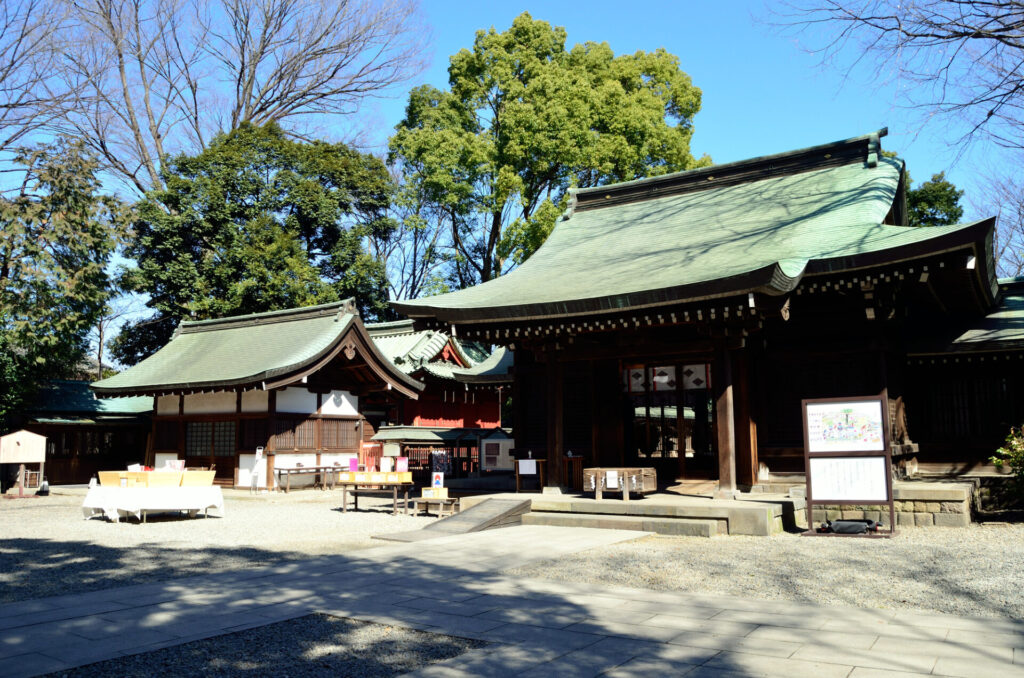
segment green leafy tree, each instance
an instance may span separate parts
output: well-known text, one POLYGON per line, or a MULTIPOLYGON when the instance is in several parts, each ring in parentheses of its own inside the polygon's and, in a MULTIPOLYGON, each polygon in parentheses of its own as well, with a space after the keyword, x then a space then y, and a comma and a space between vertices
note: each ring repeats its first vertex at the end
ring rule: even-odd
POLYGON ((227 134, 219 136, 200 154, 173 158, 162 174, 166 188, 152 191, 138 204, 134 238, 127 249, 138 265, 122 274, 124 288, 148 295, 153 316, 126 326, 110 348, 120 362, 133 365, 165 343, 180 319, 204 319, 316 304, 354 296, 362 312, 372 317, 387 313, 384 265, 365 252, 364 239, 395 228, 387 213, 394 185, 383 162, 341 144, 295 142, 273 123, 262 127, 245 124, 227 134))
MULTIPOLYGON (((946 179, 944 173, 942 172, 933 175, 930 180, 907 192, 908 220, 910 226, 938 226, 960 223, 964 210, 959 204, 964 192, 946 179)), ((908 174, 907 182, 909 185, 910 179, 908 174)))
POLYGON ((86 353, 88 333, 102 314, 112 291, 106 267, 124 235, 128 212, 116 199, 101 194, 96 161, 77 141, 60 140, 52 145, 21 153, 16 160, 24 170, 24 179, 13 197, 0 199, 0 328, 0 424, 2 428, 42 380, 66 376, 73 372, 86 353))
POLYGON ((709 159, 694 160, 690 152, 693 118, 700 108, 701 92, 680 69, 678 58, 663 50, 616 56, 606 43, 587 43, 565 50, 566 31, 522 13, 507 31, 478 31, 472 49, 463 49, 450 59, 448 92, 424 85, 411 91, 404 120, 390 141, 391 158, 399 164, 420 195, 433 206, 432 217, 443 221, 449 233, 454 286, 464 286, 498 277, 512 265, 523 261, 544 242, 556 219, 568 206, 568 189, 661 174, 710 163, 709 159))

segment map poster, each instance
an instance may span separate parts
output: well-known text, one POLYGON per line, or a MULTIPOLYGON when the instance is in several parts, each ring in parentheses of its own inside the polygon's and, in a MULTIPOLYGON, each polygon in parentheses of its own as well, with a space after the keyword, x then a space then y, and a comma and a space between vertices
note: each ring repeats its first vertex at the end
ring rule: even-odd
POLYGON ((881 400, 855 401, 806 403, 807 450, 811 453, 868 452, 885 452, 884 420, 881 400))

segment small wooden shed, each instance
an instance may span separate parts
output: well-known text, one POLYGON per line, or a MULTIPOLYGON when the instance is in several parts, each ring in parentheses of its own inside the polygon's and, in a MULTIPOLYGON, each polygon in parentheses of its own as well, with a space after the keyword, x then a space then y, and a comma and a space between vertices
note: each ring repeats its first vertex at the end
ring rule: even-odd
POLYGON ((46 446, 46 437, 26 430, 20 430, 4 436, 0 436, 0 464, 19 464, 19 483, 21 487, 38 487, 42 480, 46 446), (39 464, 39 471, 33 474, 31 478, 27 477, 24 468, 24 464, 39 464))

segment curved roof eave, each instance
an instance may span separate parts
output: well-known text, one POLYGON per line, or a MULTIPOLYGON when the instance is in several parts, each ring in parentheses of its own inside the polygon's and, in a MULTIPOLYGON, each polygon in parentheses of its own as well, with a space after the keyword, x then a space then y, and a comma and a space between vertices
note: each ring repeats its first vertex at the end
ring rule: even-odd
POLYGON ((995 292, 995 278, 986 264, 985 244, 994 232, 995 218, 991 217, 955 228, 918 241, 855 254, 807 259, 794 258, 781 261, 738 275, 679 286, 579 300, 510 306, 461 308, 428 305, 423 299, 416 304, 393 303, 398 310, 412 317, 425 317, 455 324, 475 324, 547 320, 552 318, 628 312, 671 305, 694 303, 746 294, 751 292, 777 296, 792 292, 804 277, 856 270, 897 263, 940 254, 972 246, 979 261, 978 282, 988 302, 993 303, 995 292))
POLYGON ((785 262, 777 262, 743 274, 680 286, 586 299, 515 306, 480 308, 437 307, 424 304, 406 306, 399 302, 392 302, 398 310, 412 317, 431 317, 446 322, 466 324, 498 322, 514 322, 608 313, 625 312, 681 303, 691 303, 755 292, 776 296, 792 291, 803 276, 803 270, 793 271, 793 259, 785 262))
POLYGON ((412 399, 418 399, 418 393, 425 388, 425 384, 404 373, 390 360, 381 353, 358 317, 354 317, 347 328, 339 336, 329 349, 323 352, 320 356, 309 361, 304 368, 291 371, 285 378, 268 379, 267 388, 274 388, 294 383, 324 367, 345 348, 350 333, 354 333, 360 344, 359 348, 369 368, 385 383, 412 399), (372 356, 373 360, 365 359, 372 356))

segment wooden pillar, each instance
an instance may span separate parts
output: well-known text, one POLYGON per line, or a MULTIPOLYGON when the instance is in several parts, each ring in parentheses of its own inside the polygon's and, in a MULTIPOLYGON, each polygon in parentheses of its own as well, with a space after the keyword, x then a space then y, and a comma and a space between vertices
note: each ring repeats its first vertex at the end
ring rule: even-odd
POLYGON ((548 351, 545 357, 546 367, 545 374, 548 398, 547 427, 547 484, 551 486, 563 486, 562 469, 564 417, 563 404, 564 367, 553 351, 548 351))
POLYGON ((177 446, 179 459, 187 459, 185 443, 186 433, 186 426, 184 420, 184 394, 180 394, 178 404, 178 444, 177 446))
POLYGON ((713 377, 716 405, 717 448, 719 472, 719 484, 718 497, 723 498, 734 498, 736 490, 736 443, 734 409, 734 393, 732 379, 732 355, 723 340, 716 348, 715 370, 713 377))
POLYGON ((757 422, 752 398, 750 354, 749 349, 741 349, 734 352, 734 364, 736 387, 736 419, 737 483, 741 485, 753 486, 757 481, 758 456, 757 451, 757 422))
POLYGON ((276 489, 276 480, 273 472, 275 462, 274 437, 276 414, 276 391, 272 390, 268 394, 266 441, 266 486, 268 490, 276 489))

